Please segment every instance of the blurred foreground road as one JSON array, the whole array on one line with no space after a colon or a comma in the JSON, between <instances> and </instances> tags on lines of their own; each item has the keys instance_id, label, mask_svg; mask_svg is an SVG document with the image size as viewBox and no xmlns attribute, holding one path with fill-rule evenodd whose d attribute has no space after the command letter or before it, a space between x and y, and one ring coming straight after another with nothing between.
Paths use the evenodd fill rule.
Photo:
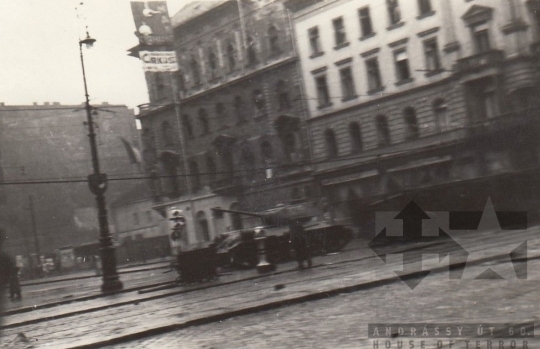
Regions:
<instances>
[{"instance_id":1,"label":"blurred foreground road","mask_svg":"<svg viewBox=\"0 0 540 349\"><path fill-rule=\"evenodd\" d=\"M423 270L437 268L413 290L396 277L395 271L403 270L401 254L388 255L385 263L368 249L349 249L339 254L315 258L316 269L294 271L295 263L280 264L278 273L258 277L254 271L236 272L211 282L143 293L129 292L92 299L4 317L1 329L0 348L71 348L78 347L99 348L109 346L116 348L371 348L373 344L367 337L367 322L518 322L533 321L538 324L538 284L540 280L540 259L528 260L528 280L517 280L507 254L527 239L530 257L540 255L540 228L534 227L526 231L505 231L459 234L452 237L470 252L468 261L490 261L467 265L462 280L448 280L448 258L438 259L448 251L444 245L431 245L420 249L424 253ZM494 268L505 280L472 280L488 268ZM404 249L418 249L422 246L411 245ZM531 348L540 347L536 342Z\"/></svg>"}]
</instances>

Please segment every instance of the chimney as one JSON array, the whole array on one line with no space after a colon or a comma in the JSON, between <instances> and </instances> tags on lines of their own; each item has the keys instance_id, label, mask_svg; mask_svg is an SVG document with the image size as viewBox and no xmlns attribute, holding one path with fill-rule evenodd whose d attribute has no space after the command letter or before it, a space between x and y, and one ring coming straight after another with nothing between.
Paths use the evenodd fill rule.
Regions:
<instances>
[{"instance_id":1,"label":"chimney","mask_svg":"<svg viewBox=\"0 0 540 349\"><path fill-rule=\"evenodd\" d=\"M5 103L4 102L0 102L0 106L5 106Z\"/></svg>"},{"instance_id":2,"label":"chimney","mask_svg":"<svg viewBox=\"0 0 540 349\"><path fill-rule=\"evenodd\" d=\"M58 102L53 102L54 107L55 106L59 106L61 104Z\"/></svg>"},{"instance_id":3,"label":"chimney","mask_svg":"<svg viewBox=\"0 0 540 349\"><path fill-rule=\"evenodd\" d=\"M49 102L44 102L44 105L47 106L49 105Z\"/></svg>"},{"instance_id":4,"label":"chimney","mask_svg":"<svg viewBox=\"0 0 540 349\"><path fill-rule=\"evenodd\" d=\"M37 102L33 102L33 105L36 106L39 104Z\"/></svg>"},{"instance_id":5,"label":"chimney","mask_svg":"<svg viewBox=\"0 0 540 349\"><path fill-rule=\"evenodd\" d=\"M109 105L109 103L107 102L102 102L102 105Z\"/></svg>"}]
</instances>

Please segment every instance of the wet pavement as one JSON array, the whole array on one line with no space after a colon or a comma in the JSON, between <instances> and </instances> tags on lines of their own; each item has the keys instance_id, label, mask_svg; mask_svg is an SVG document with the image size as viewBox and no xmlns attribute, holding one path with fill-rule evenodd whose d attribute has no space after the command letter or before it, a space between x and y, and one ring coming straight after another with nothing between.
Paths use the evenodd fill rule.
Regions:
<instances>
[{"instance_id":1,"label":"wet pavement","mask_svg":"<svg viewBox=\"0 0 540 349\"><path fill-rule=\"evenodd\" d=\"M403 269L400 255L388 255L386 264L368 249L349 249L340 254L315 258L318 268L296 272L294 263L280 265L278 273L258 278L253 270L227 275L212 283L146 293L131 292L5 317L0 342L0 348L31 346L35 348L103 347L116 341L124 348L193 348L280 347L310 348L371 347L366 340L366 321L389 321L395 312L395 319L426 321L474 321L493 321L493 316L500 317L502 311L514 311L517 317L533 317L538 313L536 305L525 309L523 304L533 304L538 297L534 291L540 278L538 260L529 260L529 280L520 281L490 280L448 280L447 259L439 260L439 253L444 252L444 246L433 246L425 249L423 269L439 268L438 272L433 272L412 292L393 272ZM468 261L499 257L509 252L525 240L529 240L529 256L540 255L538 230L537 226L526 231L495 233L491 232L456 235L455 239L472 253ZM494 260L488 265L504 276L511 278L513 270ZM483 265L467 265L465 275L473 276L483 272ZM24 333L29 342L18 340L18 333ZM470 301L476 299L482 306L472 307ZM447 310L436 312L438 302ZM503 299L498 303L492 303L496 297ZM352 291L358 291L344 295L333 295ZM207 332L196 332L205 327ZM199 286L208 287L194 291ZM304 346L303 338L309 338ZM150 336L166 332L157 337Z\"/></svg>"}]
</instances>

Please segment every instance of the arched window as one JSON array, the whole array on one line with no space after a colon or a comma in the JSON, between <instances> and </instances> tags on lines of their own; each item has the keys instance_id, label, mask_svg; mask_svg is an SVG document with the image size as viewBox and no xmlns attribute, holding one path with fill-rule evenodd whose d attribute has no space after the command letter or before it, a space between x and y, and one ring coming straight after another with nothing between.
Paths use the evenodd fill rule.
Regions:
<instances>
[{"instance_id":1,"label":"arched window","mask_svg":"<svg viewBox=\"0 0 540 349\"><path fill-rule=\"evenodd\" d=\"M226 111L225 106L223 103L219 102L215 104L215 111L217 122L220 125L224 125L222 126L228 125L227 115Z\"/></svg>"},{"instance_id":2,"label":"arched window","mask_svg":"<svg viewBox=\"0 0 540 349\"><path fill-rule=\"evenodd\" d=\"M412 107L408 107L403 110L405 124L406 126L406 136L407 140L415 139L419 137L419 128L417 119L415 111Z\"/></svg>"},{"instance_id":3,"label":"arched window","mask_svg":"<svg viewBox=\"0 0 540 349\"><path fill-rule=\"evenodd\" d=\"M229 41L227 44L226 50L228 66L230 72L234 71L236 68L236 50L234 45Z\"/></svg>"},{"instance_id":4,"label":"arched window","mask_svg":"<svg viewBox=\"0 0 540 349\"><path fill-rule=\"evenodd\" d=\"M262 158L264 162L271 162L273 159L273 150L271 145L270 142L266 141L263 141L261 144L261 158Z\"/></svg>"},{"instance_id":5,"label":"arched window","mask_svg":"<svg viewBox=\"0 0 540 349\"><path fill-rule=\"evenodd\" d=\"M213 184L216 180L216 175L217 169L216 171L216 166L214 158L210 155L208 155L206 159L206 168L207 166L208 177L210 184Z\"/></svg>"},{"instance_id":6,"label":"arched window","mask_svg":"<svg viewBox=\"0 0 540 349\"><path fill-rule=\"evenodd\" d=\"M279 110L283 110L290 109L291 107L288 91L286 85L286 84L283 80L279 80L276 85L276 91L278 102Z\"/></svg>"},{"instance_id":7,"label":"arched window","mask_svg":"<svg viewBox=\"0 0 540 349\"><path fill-rule=\"evenodd\" d=\"M329 158L336 157L338 154L338 149L334 131L328 128L325 132L325 137L327 149L327 154Z\"/></svg>"},{"instance_id":8,"label":"arched window","mask_svg":"<svg viewBox=\"0 0 540 349\"><path fill-rule=\"evenodd\" d=\"M197 191L201 186L199 171L198 164L195 160L191 160L189 163L190 174L192 181L191 180L192 188L193 192Z\"/></svg>"},{"instance_id":9,"label":"arched window","mask_svg":"<svg viewBox=\"0 0 540 349\"><path fill-rule=\"evenodd\" d=\"M204 135L210 133L210 130L209 121L205 110L201 108L199 111L199 119L201 130L201 134Z\"/></svg>"},{"instance_id":10,"label":"arched window","mask_svg":"<svg viewBox=\"0 0 540 349\"><path fill-rule=\"evenodd\" d=\"M351 122L349 125L349 131L351 142L351 152L353 153L357 153L361 151L363 147L362 142L361 130L360 126L358 122Z\"/></svg>"},{"instance_id":11,"label":"arched window","mask_svg":"<svg viewBox=\"0 0 540 349\"><path fill-rule=\"evenodd\" d=\"M189 115L186 114L182 116L182 123L184 131L185 134L187 138L193 138L194 136L193 130L191 122Z\"/></svg>"},{"instance_id":12,"label":"arched window","mask_svg":"<svg viewBox=\"0 0 540 349\"><path fill-rule=\"evenodd\" d=\"M446 102L442 99L440 98L434 101L433 107L435 119L436 127L439 132L443 132L449 129L450 127L450 123L448 119L447 111L447 107Z\"/></svg>"},{"instance_id":13,"label":"arched window","mask_svg":"<svg viewBox=\"0 0 540 349\"><path fill-rule=\"evenodd\" d=\"M208 56L208 62L211 73L212 78L214 78L217 76L217 72L218 64L216 56L213 51L214 50L210 50Z\"/></svg>"},{"instance_id":14,"label":"arched window","mask_svg":"<svg viewBox=\"0 0 540 349\"><path fill-rule=\"evenodd\" d=\"M240 121L238 122L245 120L243 101L241 97L240 96L236 96L234 97L234 101L233 103L236 115L237 121Z\"/></svg>"},{"instance_id":15,"label":"arched window","mask_svg":"<svg viewBox=\"0 0 540 349\"><path fill-rule=\"evenodd\" d=\"M257 114L257 115L261 115L259 114L264 113L265 101L263 93L261 91L257 89L258 90L254 90L253 95L253 102L255 106Z\"/></svg>"},{"instance_id":16,"label":"arched window","mask_svg":"<svg viewBox=\"0 0 540 349\"><path fill-rule=\"evenodd\" d=\"M173 145L174 142L172 130L170 124L166 121L165 120L162 124L162 130L163 144L166 146Z\"/></svg>"},{"instance_id":17,"label":"arched window","mask_svg":"<svg viewBox=\"0 0 540 349\"><path fill-rule=\"evenodd\" d=\"M208 221L206 217L206 215L204 211L199 211L196 215L196 217L198 225L198 239L204 241L210 241L210 235Z\"/></svg>"},{"instance_id":18,"label":"arched window","mask_svg":"<svg viewBox=\"0 0 540 349\"><path fill-rule=\"evenodd\" d=\"M247 39L247 53L248 63L249 65L253 65L257 63L256 43L252 36L248 36Z\"/></svg>"},{"instance_id":19,"label":"arched window","mask_svg":"<svg viewBox=\"0 0 540 349\"><path fill-rule=\"evenodd\" d=\"M269 42L270 50L272 54L276 54L280 52L279 39L278 31L275 26L270 26L268 30L268 38Z\"/></svg>"},{"instance_id":20,"label":"arched window","mask_svg":"<svg viewBox=\"0 0 540 349\"><path fill-rule=\"evenodd\" d=\"M196 86L200 84L201 83L201 79L199 63L197 61L194 57L192 57L190 63L191 72L193 79L193 84Z\"/></svg>"},{"instance_id":21,"label":"arched window","mask_svg":"<svg viewBox=\"0 0 540 349\"><path fill-rule=\"evenodd\" d=\"M390 132L386 116L382 115L378 115L376 118L376 126L377 130L379 147L382 147L390 145L391 140L390 139Z\"/></svg>"}]
</instances>

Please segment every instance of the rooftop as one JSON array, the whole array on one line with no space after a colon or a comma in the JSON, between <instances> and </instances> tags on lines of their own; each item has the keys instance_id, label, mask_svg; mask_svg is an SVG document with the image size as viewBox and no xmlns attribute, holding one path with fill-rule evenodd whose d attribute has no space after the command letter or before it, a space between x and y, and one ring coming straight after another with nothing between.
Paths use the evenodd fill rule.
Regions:
<instances>
[{"instance_id":1,"label":"rooftop","mask_svg":"<svg viewBox=\"0 0 540 349\"><path fill-rule=\"evenodd\" d=\"M188 21L226 2L232 0L206 0L204 1L194 1L186 5L172 17L172 26L175 27Z\"/></svg>"}]
</instances>

